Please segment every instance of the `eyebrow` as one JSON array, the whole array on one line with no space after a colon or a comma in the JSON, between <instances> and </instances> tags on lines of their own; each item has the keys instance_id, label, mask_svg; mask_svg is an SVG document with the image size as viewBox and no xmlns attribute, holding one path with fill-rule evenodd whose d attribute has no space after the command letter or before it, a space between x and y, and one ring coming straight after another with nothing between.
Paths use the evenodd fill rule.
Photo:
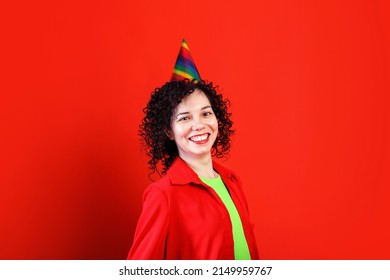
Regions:
<instances>
[{"instance_id":1,"label":"eyebrow","mask_svg":"<svg viewBox=\"0 0 390 280\"><path fill-rule=\"evenodd\" d=\"M177 117L181 115L185 115L190 113L188 112L182 112L175 115L175 117ZM203 107L202 106L201 110L205 110L206 109L211 108L211 105L208 105Z\"/></svg>"}]
</instances>

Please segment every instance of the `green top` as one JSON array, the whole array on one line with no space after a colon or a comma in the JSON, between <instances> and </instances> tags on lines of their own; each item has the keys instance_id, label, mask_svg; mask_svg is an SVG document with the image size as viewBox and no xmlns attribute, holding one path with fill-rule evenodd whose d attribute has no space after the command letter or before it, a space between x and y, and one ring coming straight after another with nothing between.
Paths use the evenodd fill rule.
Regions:
<instances>
[{"instance_id":1,"label":"green top","mask_svg":"<svg viewBox=\"0 0 390 280\"><path fill-rule=\"evenodd\" d=\"M240 217L232 199L229 193L220 176L214 179L210 179L198 176L202 181L213 189L218 195L221 199L227 209L231 219L233 235L234 245L234 252L236 260L250 260L251 258L245 235L243 229L242 223Z\"/></svg>"}]
</instances>

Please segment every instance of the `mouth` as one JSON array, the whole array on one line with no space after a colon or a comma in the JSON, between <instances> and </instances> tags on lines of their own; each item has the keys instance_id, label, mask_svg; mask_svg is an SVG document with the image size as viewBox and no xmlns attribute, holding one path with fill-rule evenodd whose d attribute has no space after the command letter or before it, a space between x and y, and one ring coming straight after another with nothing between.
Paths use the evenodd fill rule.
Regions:
<instances>
[{"instance_id":1,"label":"mouth","mask_svg":"<svg viewBox=\"0 0 390 280\"><path fill-rule=\"evenodd\" d=\"M207 142L210 135L209 133L204 133L206 134L199 135L195 135L189 138L189 140L197 144L203 144Z\"/></svg>"}]
</instances>

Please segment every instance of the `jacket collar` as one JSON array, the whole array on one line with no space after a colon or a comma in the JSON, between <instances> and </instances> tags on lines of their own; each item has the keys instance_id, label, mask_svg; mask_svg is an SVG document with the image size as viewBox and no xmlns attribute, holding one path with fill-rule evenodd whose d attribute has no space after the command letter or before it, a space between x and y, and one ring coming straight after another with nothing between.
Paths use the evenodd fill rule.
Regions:
<instances>
[{"instance_id":1,"label":"jacket collar","mask_svg":"<svg viewBox=\"0 0 390 280\"><path fill-rule=\"evenodd\" d=\"M177 156L170 168L167 172L167 175L173 185L183 185L191 183L203 184L198 176L187 164L184 160ZM233 172L223 167L219 164L213 160L213 168L219 173L223 180L232 180L234 176Z\"/></svg>"}]
</instances>

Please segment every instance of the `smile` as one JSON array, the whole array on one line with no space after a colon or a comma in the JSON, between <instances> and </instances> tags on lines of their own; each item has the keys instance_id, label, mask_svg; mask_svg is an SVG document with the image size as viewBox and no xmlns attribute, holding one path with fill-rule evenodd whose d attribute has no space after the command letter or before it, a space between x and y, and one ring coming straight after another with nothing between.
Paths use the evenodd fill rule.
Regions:
<instances>
[{"instance_id":1,"label":"smile","mask_svg":"<svg viewBox=\"0 0 390 280\"><path fill-rule=\"evenodd\" d=\"M206 134L198 135L193 136L189 138L189 140L195 142L199 143L208 142L205 140L208 140L209 135L207 132Z\"/></svg>"}]
</instances>

